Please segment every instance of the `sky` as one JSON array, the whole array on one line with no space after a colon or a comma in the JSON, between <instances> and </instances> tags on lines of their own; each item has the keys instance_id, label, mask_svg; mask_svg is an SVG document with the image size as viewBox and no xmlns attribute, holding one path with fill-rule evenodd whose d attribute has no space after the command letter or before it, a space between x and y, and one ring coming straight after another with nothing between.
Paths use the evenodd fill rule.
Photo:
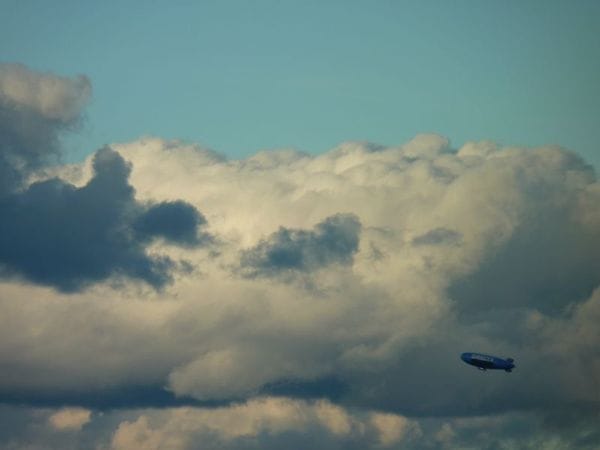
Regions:
<instances>
[{"instance_id":1,"label":"sky","mask_svg":"<svg viewBox=\"0 0 600 450\"><path fill-rule=\"evenodd\" d=\"M79 160L104 144L131 140L146 135L197 142L238 159L263 149L294 148L317 155L346 140L363 140L388 145L401 144L418 133L433 132L447 136L456 148L469 141L490 140L507 145L534 146L556 144L581 153L597 167L600 159L596 144L596 119L600 114L600 61L596 56L600 41L597 25L600 9L598 2L581 0L568 5L561 1L457 2L363 1L305 1L99 2L61 1L56 2L3 0L0 34L0 58L6 62L20 62L32 68L70 76L85 74L93 81L94 93L81 131L69 138L70 160Z\"/></svg>"},{"instance_id":2,"label":"sky","mask_svg":"<svg viewBox=\"0 0 600 450\"><path fill-rule=\"evenodd\" d=\"M600 192L594 117L599 117L597 3L544 2L272 2L110 3L1 1L0 36L0 448L73 450L338 449L597 449L600 445ZM480 371L460 360L460 353L470 351L515 359L514 371Z\"/></svg>"}]
</instances>

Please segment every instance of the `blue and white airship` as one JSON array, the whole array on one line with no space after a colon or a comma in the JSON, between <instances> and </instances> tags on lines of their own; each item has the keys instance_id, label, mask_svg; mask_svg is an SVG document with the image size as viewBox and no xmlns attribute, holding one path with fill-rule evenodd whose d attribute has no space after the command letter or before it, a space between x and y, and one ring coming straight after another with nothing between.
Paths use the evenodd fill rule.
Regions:
<instances>
[{"instance_id":1,"label":"blue and white airship","mask_svg":"<svg viewBox=\"0 0 600 450\"><path fill-rule=\"evenodd\" d=\"M494 370L504 370L507 372L511 372L515 367L513 358L507 358L505 359L494 356L478 353L466 352L461 354L461 359L466 363L474 366L483 371L490 369Z\"/></svg>"}]
</instances>

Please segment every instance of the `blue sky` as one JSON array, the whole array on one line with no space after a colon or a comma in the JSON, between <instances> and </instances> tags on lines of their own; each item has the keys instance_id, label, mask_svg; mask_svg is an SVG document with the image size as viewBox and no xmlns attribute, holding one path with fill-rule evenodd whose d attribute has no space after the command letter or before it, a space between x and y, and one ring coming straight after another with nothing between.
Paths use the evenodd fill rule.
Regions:
<instances>
[{"instance_id":1,"label":"blue sky","mask_svg":"<svg viewBox=\"0 0 600 450\"><path fill-rule=\"evenodd\" d=\"M600 6L599 2L517 1L502 2L318 1L85 2L77 1L44 2L3 0L0 21L0 57L7 62L20 62L34 69L68 75L83 73L91 78L95 90L84 129L69 143L73 158L78 159L105 143L130 140L146 134L199 142L236 159L266 148L291 147L319 154L344 140L367 140L390 145L401 143L420 132L435 132L449 137L456 147L468 140L490 139L503 144L526 145L559 144L575 150L599 166L595 127L600 113L599 59L600 37L597 28Z\"/></svg>"}]
</instances>

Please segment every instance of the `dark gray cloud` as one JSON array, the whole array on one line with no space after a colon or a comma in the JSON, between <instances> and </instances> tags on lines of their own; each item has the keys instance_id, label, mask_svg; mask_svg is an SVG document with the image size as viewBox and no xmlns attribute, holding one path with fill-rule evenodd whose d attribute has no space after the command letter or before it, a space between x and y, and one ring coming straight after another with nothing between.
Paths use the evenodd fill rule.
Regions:
<instances>
[{"instance_id":1,"label":"dark gray cloud","mask_svg":"<svg viewBox=\"0 0 600 450\"><path fill-rule=\"evenodd\" d=\"M444 228L436 228L414 238L412 242L415 245L456 245L460 243L462 239L462 235L456 231Z\"/></svg>"},{"instance_id":2,"label":"dark gray cloud","mask_svg":"<svg viewBox=\"0 0 600 450\"><path fill-rule=\"evenodd\" d=\"M89 284L113 276L127 277L142 280L157 288L168 282L176 263L167 257L151 257L145 251L145 246L158 237L169 243L191 246L209 238L205 235L198 236L197 228L207 222L191 204L179 201L142 205L134 199L135 192L128 180L132 167L117 153L107 148L97 151L93 163L94 176L85 186L78 188L57 178L37 182L27 186L27 180L32 172L60 159L60 133L75 126L81 121L81 110L88 100L91 92L90 82L83 76L72 79L34 72L20 65L2 64L0 68L0 276L21 276L35 283L49 285L66 292L79 290Z\"/></svg>"},{"instance_id":3,"label":"dark gray cloud","mask_svg":"<svg viewBox=\"0 0 600 450\"><path fill-rule=\"evenodd\" d=\"M167 202L149 206L140 205L134 198L134 190L128 182L131 168L117 152L105 147L95 155L93 163L94 176L85 186L78 188L57 178L34 183L25 190L0 199L0 209L3 218L0 224L0 261L3 275L21 275L35 283L49 285L66 292L79 290L92 283L114 276L123 276L144 281L158 289L169 281L176 263L167 257L151 257L145 251L145 245L154 238L161 237L172 243L190 245L198 243L197 228L206 221L194 207L184 202Z\"/></svg>"},{"instance_id":4,"label":"dark gray cloud","mask_svg":"<svg viewBox=\"0 0 600 450\"><path fill-rule=\"evenodd\" d=\"M333 264L347 265L352 263L353 255L357 252L358 248L361 225L357 217L352 214L338 214L327 218L322 222L317 224L312 231L289 229L282 227L255 247L243 252L241 260L242 269L246 276L273 276L290 271L309 272Z\"/></svg>"},{"instance_id":5,"label":"dark gray cloud","mask_svg":"<svg viewBox=\"0 0 600 450\"><path fill-rule=\"evenodd\" d=\"M333 400L339 400L347 391L349 386L340 379L332 376L319 378L315 380L289 379L281 379L275 382L267 384L261 387L260 394L265 395L282 396L294 398L303 398L307 399L326 398Z\"/></svg>"},{"instance_id":6,"label":"dark gray cloud","mask_svg":"<svg viewBox=\"0 0 600 450\"><path fill-rule=\"evenodd\" d=\"M106 386L95 388L88 388L84 390L63 390L59 389L51 390L44 389L36 390L0 390L0 404L11 405L26 405L39 408L58 408L68 406L83 407L101 411L114 409L163 408L186 406L205 407L210 408L229 404L233 400L209 401L203 401L183 396L178 397L166 389L163 384L147 385L137 384L131 385Z\"/></svg>"},{"instance_id":7,"label":"dark gray cloud","mask_svg":"<svg viewBox=\"0 0 600 450\"><path fill-rule=\"evenodd\" d=\"M166 202L153 206L139 216L134 222L133 227L136 235L143 239L163 238L168 242L181 245L195 245L201 242L201 240L209 240L211 236L205 235L199 236L197 232L197 227L206 224L206 220L191 204L181 201L174 201L170 202Z\"/></svg>"}]
</instances>

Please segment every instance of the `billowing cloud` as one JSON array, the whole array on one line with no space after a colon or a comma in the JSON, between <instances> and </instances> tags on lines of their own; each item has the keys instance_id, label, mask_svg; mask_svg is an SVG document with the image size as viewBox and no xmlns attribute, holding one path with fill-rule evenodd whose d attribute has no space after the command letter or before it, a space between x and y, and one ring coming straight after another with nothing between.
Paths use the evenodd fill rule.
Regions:
<instances>
[{"instance_id":1,"label":"billowing cloud","mask_svg":"<svg viewBox=\"0 0 600 450\"><path fill-rule=\"evenodd\" d=\"M377 446L388 448L404 440L404 445L420 433L419 424L397 415L373 413L353 414L326 401L310 402L277 398L257 398L245 404L209 410L186 408L162 412L152 411L141 415L134 421L123 421L114 434L111 448L115 450L131 450L137 448L167 448L182 450L201 448L209 442L213 445L223 444L230 448L238 448L243 441L256 442L261 448L270 447L279 440L285 439L286 448L303 448L312 441L316 444L336 445L361 442L365 447Z\"/></svg>"},{"instance_id":2,"label":"billowing cloud","mask_svg":"<svg viewBox=\"0 0 600 450\"><path fill-rule=\"evenodd\" d=\"M325 450L358 449L364 450L387 449L391 450L432 448L437 449L461 449L484 445L491 448L571 448L594 449L600 436L597 429L597 417L579 420L576 426L554 427L549 420L527 412L483 416L412 419L396 414L344 408L324 400L312 401L265 397L259 397L244 403L216 408L194 408L190 407L134 410L114 410L89 416L89 412L81 415L77 423L85 421L85 427L70 426L76 422L69 416L69 428L53 426L52 420L67 410L30 409L23 407L0 407L0 417L5 427L0 427L0 444L5 448L14 448L70 450L93 448L116 450L150 449L199 450L207 448L250 449L293 449L317 448Z\"/></svg>"},{"instance_id":3,"label":"billowing cloud","mask_svg":"<svg viewBox=\"0 0 600 450\"><path fill-rule=\"evenodd\" d=\"M88 437L96 429L105 448L149 447L197 448L200 441L234 448L465 448L474 435L494 448L517 445L595 448L600 438L593 427L599 412L600 338L597 331L600 279L600 189L594 170L573 152L556 147L504 148L489 142L469 143L456 150L438 135L422 135L403 145L388 147L366 143L345 143L316 157L291 150L263 152L243 160L229 160L197 145L146 138L99 151L82 164L35 171L36 163L24 172L34 183L13 185L2 198L1 251L4 274L19 274L0 283L0 399L33 407L71 406L112 410L108 415L95 414L80 432ZM517 367L513 373L482 373L459 361L464 350L514 357ZM140 279L163 290L145 289ZM177 261L187 270L173 270Z\"/></svg>"},{"instance_id":4,"label":"billowing cloud","mask_svg":"<svg viewBox=\"0 0 600 450\"><path fill-rule=\"evenodd\" d=\"M95 282L112 277L127 277L142 280L157 288L170 281L175 263L169 257L148 255L145 247L158 238L174 244L192 246L210 238L204 233L200 239L197 228L205 224L205 219L193 206L180 200L140 204L134 198L135 190L128 182L131 166L116 152L108 148L101 149L93 156L92 177L83 187L77 187L58 178L44 179L23 187L26 178L49 162L48 158L59 151L59 131L78 120L79 111L89 96L90 86L84 77L73 80L38 74L20 66L2 65L0 71L0 158L4 185L0 193L0 276L21 276L36 283L49 285L64 291L75 291Z\"/></svg>"},{"instance_id":5,"label":"billowing cloud","mask_svg":"<svg viewBox=\"0 0 600 450\"><path fill-rule=\"evenodd\" d=\"M170 272L175 264L169 257L149 256L145 250L145 244L158 236L172 243L193 245L198 242L197 227L204 223L204 219L193 206L180 201L145 206L136 202L133 189L128 182L130 167L118 153L106 148L96 153L93 163L94 176L86 185L79 188L58 179L52 179L36 182L23 191L0 199L0 211L5 215L0 225L0 262L5 275L18 274L36 283L53 286L64 291L75 291L91 283L117 275L143 280L157 288L170 281Z\"/></svg>"}]
</instances>

